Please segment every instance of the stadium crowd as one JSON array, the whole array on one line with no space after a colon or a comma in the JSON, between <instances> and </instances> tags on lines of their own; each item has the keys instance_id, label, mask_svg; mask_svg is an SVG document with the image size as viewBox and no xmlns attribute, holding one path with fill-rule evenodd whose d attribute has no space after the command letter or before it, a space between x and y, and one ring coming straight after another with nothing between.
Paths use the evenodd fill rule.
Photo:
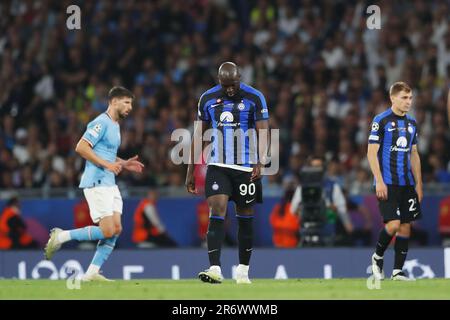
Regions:
<instances>
[{"instance_id":1,"label":"stadium crowd","mask_svg":"<svg viewBox=\"0 0 450 320\"><path fill-rule=\"evenodd\" d=\"M449 6L446 1L379 1L382 22L380 31L367 29L367 3L363 1L263 0L241 1L211 0L131 1L25 1L13 0L0 3L0 135L0 189L78 186L83 160L73 151L88 122L107 107L106 95L112 85L122 85L131 89L137 98L132 115L122 125L122 144L118 155L125 158L138 154L147 167L143 175L122 174L119 181L134 186L184 186L185 168L172 163L170 156L172 130L179 128L193 128L199 94L215 84L217 68L224 61L234 61L240 66L243 81L262 91L268 101L271 128L280 128L280 172L264 180L267 185L279 185L297 175L307 156L312 153L324 155L330 160L329 174L337 178L351 194L371 187L372 179L366 158L368 131L372 117L390 106L388 92L390 84L401 79L414 87L413 113L419 124L419 149L422 159L424 182L450 182L449 134L446 112L447 91L450 86L450 51ZM74 3L81 7L81 30L68 30L66 7Z\"/></svg>"}]
</instances>

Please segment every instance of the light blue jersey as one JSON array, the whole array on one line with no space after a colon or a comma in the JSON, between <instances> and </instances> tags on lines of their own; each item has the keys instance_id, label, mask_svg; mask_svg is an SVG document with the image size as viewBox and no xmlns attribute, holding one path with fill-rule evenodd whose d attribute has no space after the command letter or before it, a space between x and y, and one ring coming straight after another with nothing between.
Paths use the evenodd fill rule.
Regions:
<instances>
[{"instance_id":1,"label":"light blue jersey","mask_svg":"<svg viewBox=\"0 0 450 320\"><path fill-rule=\"evenodd\" d=\"M116 162L117 152L121 142L121 141L119 124L111 119L109 115L105 112L100 115L88 124L86 132L83 134L82 139L86 140L92 147L96 155L105 160L112 163ZM86 161L85 169L81 178L79 188L88 188L100 186L115 186L115 176L113 172L96 165L89 161Z\"/></svg>"}]
</instances>

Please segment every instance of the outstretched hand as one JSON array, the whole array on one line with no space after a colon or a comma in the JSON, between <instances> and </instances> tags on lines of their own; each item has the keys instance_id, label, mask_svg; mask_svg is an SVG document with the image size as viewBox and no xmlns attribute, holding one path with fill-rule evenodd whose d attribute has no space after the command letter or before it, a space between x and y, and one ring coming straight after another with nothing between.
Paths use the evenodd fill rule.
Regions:
<instances>
[{"instance_id":1,"label":"outstretched hand","mask_svg":"<svg viewBox=\"0 0 450 320\"><path fill-rule=\"evenodd\" d=\"M138 155L135 155L135 156L126 160L122 163L123 168L129 171L140 173L143 171L144 165L144 164L139 161L138 160Z\"/></svg>"}]
</instances>

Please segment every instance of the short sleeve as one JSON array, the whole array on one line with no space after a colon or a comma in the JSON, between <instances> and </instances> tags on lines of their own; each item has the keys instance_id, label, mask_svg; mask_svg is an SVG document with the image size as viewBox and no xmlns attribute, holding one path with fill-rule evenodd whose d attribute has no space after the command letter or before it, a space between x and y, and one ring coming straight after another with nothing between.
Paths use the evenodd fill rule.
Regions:
<instances>
[{"instance_id":1,"label":"short sleeve","mask_svg":"<svg viewBox=\"0 0 450 320\"><path fill-rule=\"evenodd\" d=\"M104 135L106 131L107 127L107 123L101 120L97 119L88 124L87 128L85 132L82 137L82 139L83 139L90 143L90 144L93 148Z\"/></svg>"},{"instance_id":2,"label":"short sleeve","mask_svg":"<svg viewBox=\"0 0 450 320\"><path fill-rule=\"evenodd\" d=\"M206 99L205 98L205 94L203 94L200 98L198 104L198 119L204 121L210 121L211 119L207 109Z\"/></svg>"},{"instance_id":3,"label":"short sleeve","mask_svg":"<svg viewBox=\"0 0 450 320\"><path fill-rule=\"evenodd\" d=\"M412 138L412 145L417 145L418 141L418 131L417 126L416 124L416 129Z\"/></svg>"},{"instance_id":4,"label":"short sleeve","mask_svg":"<svg viewBox=\"0 0 450 320\"><path fill-rule=\"evenodd\" d=\"M380 120L382 120L378 117L375 117L371 125L371 128L369 138L368 140L369 144L380 144L384 130L384 128Z\"/></svg>"},{"instance_id":5,"label":"short sleeve","mask_svg":"<svg viewBox=\"0 0 450 320\"><path fill-rule=\"evenodd\" d=\"M257 94L254 119L255 121L264 120L268 120L269 118L269 116L267 104L264 96L261 92Z\"/></svg>"}]
</instances>

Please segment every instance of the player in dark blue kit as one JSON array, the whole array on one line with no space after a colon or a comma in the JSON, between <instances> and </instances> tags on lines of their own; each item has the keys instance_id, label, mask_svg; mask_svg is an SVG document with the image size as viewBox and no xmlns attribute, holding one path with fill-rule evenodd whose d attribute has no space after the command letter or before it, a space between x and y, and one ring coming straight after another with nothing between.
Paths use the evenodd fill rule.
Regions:
<instances>
[{"instance_id":1,"label":"player in dark blue kit","mask_svg":"<svg viewBox=\"0 0 450 320\"><path fill-rule=\"evenodd\" d=\"M379 201L379 206L385 225L379 236L376 250L372 257L372 271L375 278L384 280L383 263L383 254L394 236L396 236L395 245L395 259L392 280L410 280L402 271L408 250L408 243L411 231L411 222L421 218L420 203L423 197L420 157L417 148L417 124L414 118L408 115L412 101L412 90L405 82L395 82L390 89L390 97L393 107L374 117L369 138L368 153L368 160L375 179L376 194Z\"/></svg>"},{"instance_id":2,"label":"player in dark blue kit","mask_svg":"<svg viewBox=\"0 0 450 320\"><path fill-rule=\"evenodd\" d=\"M191 146L190 161L187 172L186 185L188 192L197 194L193 173L194 169L194 163L200 155L201 150L194 148L194 141L202 140L202 132L209 127L213 129L211 151L207 160L208 166L205 185L205 193L210 211L210 219L207 236L208 251L210 266L208 270L199 273L199 277L202 281L212 283L221 283L223 279L220 261L221 246L224 238L224 222L228 200L235 201L238 224L239 265L236 270L236 283L241 284L251 283L248 277L249 263L252 250L253 231L252 227L253 219L253 205L257 202L262 202L262 190L260 178L262 165L257 152L256 143L259 142L259 154L266 155L268 143L268 111L265 99L261 92L241 82L238 68L233 62L225 62L220 67L218 73L219 84L205 92L200 98L198 105L198 122L195 128Z\"/></svg>"}]
</instances>

